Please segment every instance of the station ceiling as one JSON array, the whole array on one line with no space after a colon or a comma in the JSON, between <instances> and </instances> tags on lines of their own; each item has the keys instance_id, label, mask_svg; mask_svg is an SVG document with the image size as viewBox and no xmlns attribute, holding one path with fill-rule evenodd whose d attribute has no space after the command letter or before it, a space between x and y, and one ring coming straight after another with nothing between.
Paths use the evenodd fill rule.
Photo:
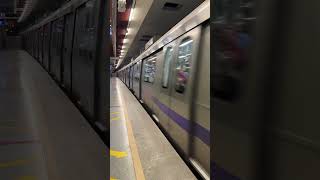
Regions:
<instances>
[{"instance_id":1,"label":"station ceiling","mask_svg":"<svg viewBox=\"0 0 320 180\"><path fill-rule=\"evenodd\" d=\"M168 31L176 24L186 16L190 13L205 0L191 0L193 1L185 0L153 0L152 4L149 8L145 17L142 23L139 27L130 27L133 28L138 28L137 32L132 40L131 45L128 49L125 57L119 68L130 62L132 58L137 57L144 48L145 45L153 36L160 37ZM137 11L141 11L141 9L135 9L135 13Z\"/></svg>"}]
</instances>

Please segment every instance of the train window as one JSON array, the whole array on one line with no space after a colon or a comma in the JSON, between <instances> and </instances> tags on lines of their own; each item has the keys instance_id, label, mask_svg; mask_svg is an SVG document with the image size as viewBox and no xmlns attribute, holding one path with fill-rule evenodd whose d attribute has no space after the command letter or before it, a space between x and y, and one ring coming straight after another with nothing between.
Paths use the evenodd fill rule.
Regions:
<instances>
[{"instance_id":1,"label":"train window","mask_svg":"<svg viewBox=\"0 0 320 180\"><path fill-rule=\"evenodd\" d=\"M144 65L144 81L149 83L153 83L155 78L156 66L156 57L152 57L154 58L151 58L147 60L146 61Z\"/></svg>"},{"instance_id":2,"label":"train window","mask_svg":"<svg viewBox=\"0 0 320 180\"><path fill-rule=\"evenodd\" d=\"M183 40L179 46L178 57L177 63L176 66L176 81L175 88L176 92L180 93L184 93L188 81L190 70L190 63L192 52L192 48L193 40L189 38L187 38Z\"/></svg>"},{"instance_id":3,"label":"train window","mask_svg":"<svg viewBox=\"0 0 320 180\"><path fill-rule=\"evenodd\" d=\"M170 66L173 56L173 49L172 47L168 47L166 50L164 64L163 72L162 83L162 87L164 88L168 88L168 83L170 70Z\"/></svg>"},{"instance_id":4,"label":"train window","mask_svg":"<svg viewBox=\"0 0 320 180\"><path fill-rule=\"evenodd\" d=\"M139 70L140 66L140 62L139 62L133 67L135 68L134 73L134 79L138 81L140 78L140 71Z\"/></svg>"}]
</instances>

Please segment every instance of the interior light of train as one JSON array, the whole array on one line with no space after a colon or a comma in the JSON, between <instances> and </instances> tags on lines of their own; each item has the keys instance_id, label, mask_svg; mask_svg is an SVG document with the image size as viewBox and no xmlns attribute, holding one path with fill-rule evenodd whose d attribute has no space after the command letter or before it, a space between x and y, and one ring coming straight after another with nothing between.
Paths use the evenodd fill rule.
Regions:
<instances>
[{"instance_id":1,"label":"interior light of train","mask_svg":"<svg viewBox=\"0 0 320 180\"><path fill-rule=\"evenodd\" d=\"M179 47L182 47L187 45L193 41L194 40L189 40L185 42L180 45Z\"/></svg>"},{"instance_id":2,"label":"interior light of train","mask_svg":"<svg viewBox=\"0 0 320 180\"><path fill-rule=\"evenodd\" d=\"M157 58L155 57L154 57L148 60L153 60Z\"/></svg>"}]
</instances>

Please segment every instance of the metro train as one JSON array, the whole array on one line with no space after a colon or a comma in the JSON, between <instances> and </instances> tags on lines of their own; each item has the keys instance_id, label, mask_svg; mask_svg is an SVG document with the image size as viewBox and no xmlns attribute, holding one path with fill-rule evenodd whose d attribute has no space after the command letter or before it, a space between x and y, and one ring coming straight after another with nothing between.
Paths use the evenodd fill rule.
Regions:
<instances>
[{"instance_id":1,"label":"metro train","mask_svg":"<svg viewBox=\"0 0 320 180\"><path fill-rule=\"evenodd\" d=\"M105 105L108 100L108 96L105 90L107 86L105 82L107 76L105 67L108 62L104 60L105 56L99 56L97 50L98 44L103 44L106 34L104 33L99 34L100 24L104 20L99 13L105 8L101 8L104 1L96 0L75 0L67 2L60 8L51 13L47 16L38 20L37 22L20 33L23 37L24 49L39 62L39 63L51 76L83 113L89 121L95 126L98 124L97 128L102 131L106 131L106 120L104 115L107 110L105 107L100 108L98 104L103 101ZM101 77L104 79L103 82L97 79ZM102 89L99 93L95 89ZM98 50L105 54L103 50ZM98 119L97 112L100 114Z\"/></svg>"},{"instance_id":2,"label":"metro train","mask_svg":"<svg viewBox=\"0 0 320 180\"><path fill-rule=\"evenodd\" d=\"M183 19L151 46L137 57L136 59L116 72L118 77L122 80L133 93L140 102L149 110L156 121L186 158L198 171L204 179L209 179L210 169L210 21L210 1L205 1L191 13Z\"/></svg>"},{"instance_id":3,"label":"metro train","mask_svg":"<svg viewBox=\"0 0 320 180\"><path fill-rule=\"evenodd\" d=\"M248 180L288 180L319 179L320 150L319 141L319 92L318 78L319 55L318 51L320 44L319 38L320 26L318 26L319 2L284 1L270 0L236 0L228 1L219 0L215 1L211 27L213 36L212 46L213 78L213 91L212 118L214 123L213 128L213 154L214 163L213 179Z\"/></svg>"}]
</instances>

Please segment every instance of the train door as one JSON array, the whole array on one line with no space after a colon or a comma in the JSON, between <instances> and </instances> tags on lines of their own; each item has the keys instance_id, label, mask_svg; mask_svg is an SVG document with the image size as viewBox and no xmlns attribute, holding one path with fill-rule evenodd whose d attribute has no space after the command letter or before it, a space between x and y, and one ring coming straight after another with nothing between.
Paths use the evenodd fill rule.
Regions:
<instances>
[{"instance_id":1,"label":"train door","mask_svg":"<svg viewBox=\"0 0 320 180\"><path fill-rule=\"evenodd\" d=\"M127 80L128 78L127 84L127 86L130 90L130 70L131 70L129 66L127 69Z\"/></svg>"},{"instance_id":2,"label":"train door","mask_svg":"<svg viewBox=\"0 0 320 180\"><path fill-rule=\"evenodd\" d=\"M198 48L199 49L197 55L195 55L197 60L193 65L194 71L193 85L194 89L192 95L193 99L191 105L191 120L193 124L195 134L191 137L193 138L189 143L190 150L189 154L193 161L201 165L204 170L206 171L206 175L209 176L210 172L210 153L210 89L210 22L206 22L202 24L201 36L200 34L199 38L200 40Z\"/></svg>"},{"instance_id":3,"label":"train door","mask_svg":"<svg viewBox=\"0 0 320 180\"><path fill-rule=\"evenodd\" d=\"M131 85L132 83L132 76L131 75L133 70L131 65L128 69L129 73L129 77L128 75L129 79L129 85L128 83L129 87L128 85L129 89L132 89Z\"/></svg>"},{"instance_id":4,"label":"train door","mask_svg":"<svg viewBox=\"0 0 320 180\"><path fill-rule=\"evenodd\" d=\"M95 65L94 61L96 44L96 26L97 22L96 13L97 3L98 1L94 0L90 0L77 9L76 14L75 26L72 56L72 92L80 105L88 116L93 118L94 114L94 99L95 75Z\"/></svg>"},{"instance_id":5,"label":"train door","mask_svg":"<svg viewBox=\"0 0 320 180\"><path fill-rule=\"evenodd\" d=\"M122 70L122 82L125 83L125 72L126 71Z\"/></svg>"},{"instance_id":6,"label":"train door","mask_svg":"<svg viewBox=\"0 0 320 180\"><path fill-rule=\"evenodd\" d=\"M73 13L72 13L65 16L64 34L63 47L62 57L63 71L63 80L62 82L67 90L68 91L70 92L72 87L71 86L72 82L71 84L72 64L72 47L74 31L74 19L75 17Z\"/></svg>"},{"instance_id":7,"label":"train door","mask_svg":"<svg viewBox=\"0 0 320 180\"><path fill-rule=\"evenodd\" d=\"M133 78L134 70L133 66L130 66L130 73L131 71L130 76L130 83L131 81L130 85L130 89L134 90L133 89Z\"/></svg>"},{"instance_id":8,"label":"train door","mask_svg":"<svg viewBox=\"0 0 320 180\"><path fill-rule=\"evenodd\" d=\"M34 42L35 54L35 58L38 62L39 60L39 38L38 29L36 29L34 30L35 36Z\"/></svg>"},{"instance_id":9,"label":"train door","mask_svg":"<svg viewBox=\"0 0 320 180\"><path fill-rule=\"evenodd\" d=\"M123 71L119 72L121 73L121 81L124 82L124 78Z\"/></svg>"},{"instance_id":10,"label":"train door","mask_svg":"<svg viewBox=\"0 0 320 180\"><path fill-rule=\"evenodd\" d=\"M123 72L124 78L124 83L126 84L127 79L126 76L126 70L124 68Z\"/></svg>"},{"instance_id":11,"label":"train door","mask_svg":"<svg viewBox=\"0 0 320 180\"><path fill-rule=\"evenodd\" d=\"M123 70L123 74L124 78L123 76L124 80L125 81L123 81L125 85L127 80L126 75L126 69Z\"/></svg>"},{"instance_id":12,"label":"train door","mask_svg":"<svg viewBox=\"0 0 320 180\"><path fill-rule=\"evenodd\" d=\"M32 49L33 47L32 55L34 59L35 57L36 52L35 43L35 38L36 32L35 34L34 30L32 30Z\"/></svg>"},{"instance_id":13,"label":"train door","mask_svg":"<svg viewBox=\"0 0 320 180\"><path fill-rule=\"evenodd\" d=\"M151 110L155 109L153 107L153 99L155 94L154 90L155 84L155 78L157 68L156 66L156 62L158 55L159 54L155 54L155 55L149 57L143 60L142 70L141 95L143 101Z\"/></svg>"},{"instance_id":14,"label":"train door","mask_svg":"<svg viewBox=\"0 0 320 180\"><path fill-rule=\"evenodd\" d=\"M157 74L157 88L159 89L159 93L157 95L153 100L156 106L156 115L158 118L160 122L159 123L166 129L170 129L169 121L170 121L169 117L160 109L161 105L168 107L170 106L170 90L174 87L170 84L170 80L172 77L172 71L174 54L174 50L176 42L172 42L164 47L163 50L163 54L158 62L159 70Z\"/></svg>"},{"instance_id":15,"label":"train door","mask_svg":"<svg viewBox=\"0 0 320 180\"><path fill-rule=\"evenodd\" d=\"M127 69L126 67L127 75L127 83L126 84L129 89L130 79L130 67L128 67Z\"/></svg>"},{"instance_id":16,"label":"train door","mask_svg":"<svg viewBox=\"0 0 320 180\"><path fill-rule=\"evenodd\" d=\"M39 32L39 38L40 36L39 41L39 61L42 65L43 63L43 27L40 27Z\"/></svg>"},{"instance_id":17,"label":"train door","mask_svg":"<svg viewBox=\"0 0 320 180\"><path fill-rule=\"evenodd\" d=\"M31 54L34 58L34 33L32 30L30 34L31 38Z\"/></svg>"},{"instance_id":18,"label":"train door","mask_svg":"<svg viewBox=\"0 0 320 180\"><path fill-rule=\"evenodd\" d=\"M139 99L140 99L140 81L141 65L141 61L137 62L133 67L134 68L133 75L133 88L135 96Z\"/></svg>"},{"instance_id":19,"label":"train door","mask_svg":"<svg viewBox=\"0 0 320 180\"><path fill-rule=\"evenodd\" d=\"M41 40L41 27L37 29L37 39L38 37L37 42L37 53L38 61L40 64L41 60L41 42L40 44Z\"/></svg>"},{"instance_id":20,"label":"train door","mask_svg":"<svg viewBox=\"0 0 320 180\"><path fill-rule=\"evenodd\" d=\"M52 27L51 36L52 39L50 45L51 43L50 50L50 70L56 80L61 81L61 60L62 56L61 51L62 51L63 33L64 20L65 19L61 18L57 20L56 20L52 23Z\"/></svg>"},{"instance_id":21,"label":"train door","mask_svg":"<svg viewBox=\"0 0 320 180\"><path fill-rule=\"evenodd\" d=\"M50 61L49 56L50 48L49 50L50 46L50 29L51 23L49 23L44 26L44 33L43 50L43 64L45 68L45 69L49 71L49 63Z\"/></svg>"},{"instance_id":22,"label":"train door","mask_svg":"<svg viewBox=\"0 0 320 180\"><path fill-rule=\"evenodd\" d=\"M171 85L170 94L169 108L172 114L176 114L176 116L171 116L171 121L169 121L170 131L173 138L177 143L183 149L186 154L190 155L190 151L191 149L190 144L193 140L195 133L191 127L193 127L191 120L191 104L193 97L192 97L194 88L193 83L194 83L195 67L196 62L197 58L197 53L199 46L199 38L201 30L201 27L198 27L185 34L177 40L176 45L175 52L172 69Z\"/></svg>"}]
</instances>

